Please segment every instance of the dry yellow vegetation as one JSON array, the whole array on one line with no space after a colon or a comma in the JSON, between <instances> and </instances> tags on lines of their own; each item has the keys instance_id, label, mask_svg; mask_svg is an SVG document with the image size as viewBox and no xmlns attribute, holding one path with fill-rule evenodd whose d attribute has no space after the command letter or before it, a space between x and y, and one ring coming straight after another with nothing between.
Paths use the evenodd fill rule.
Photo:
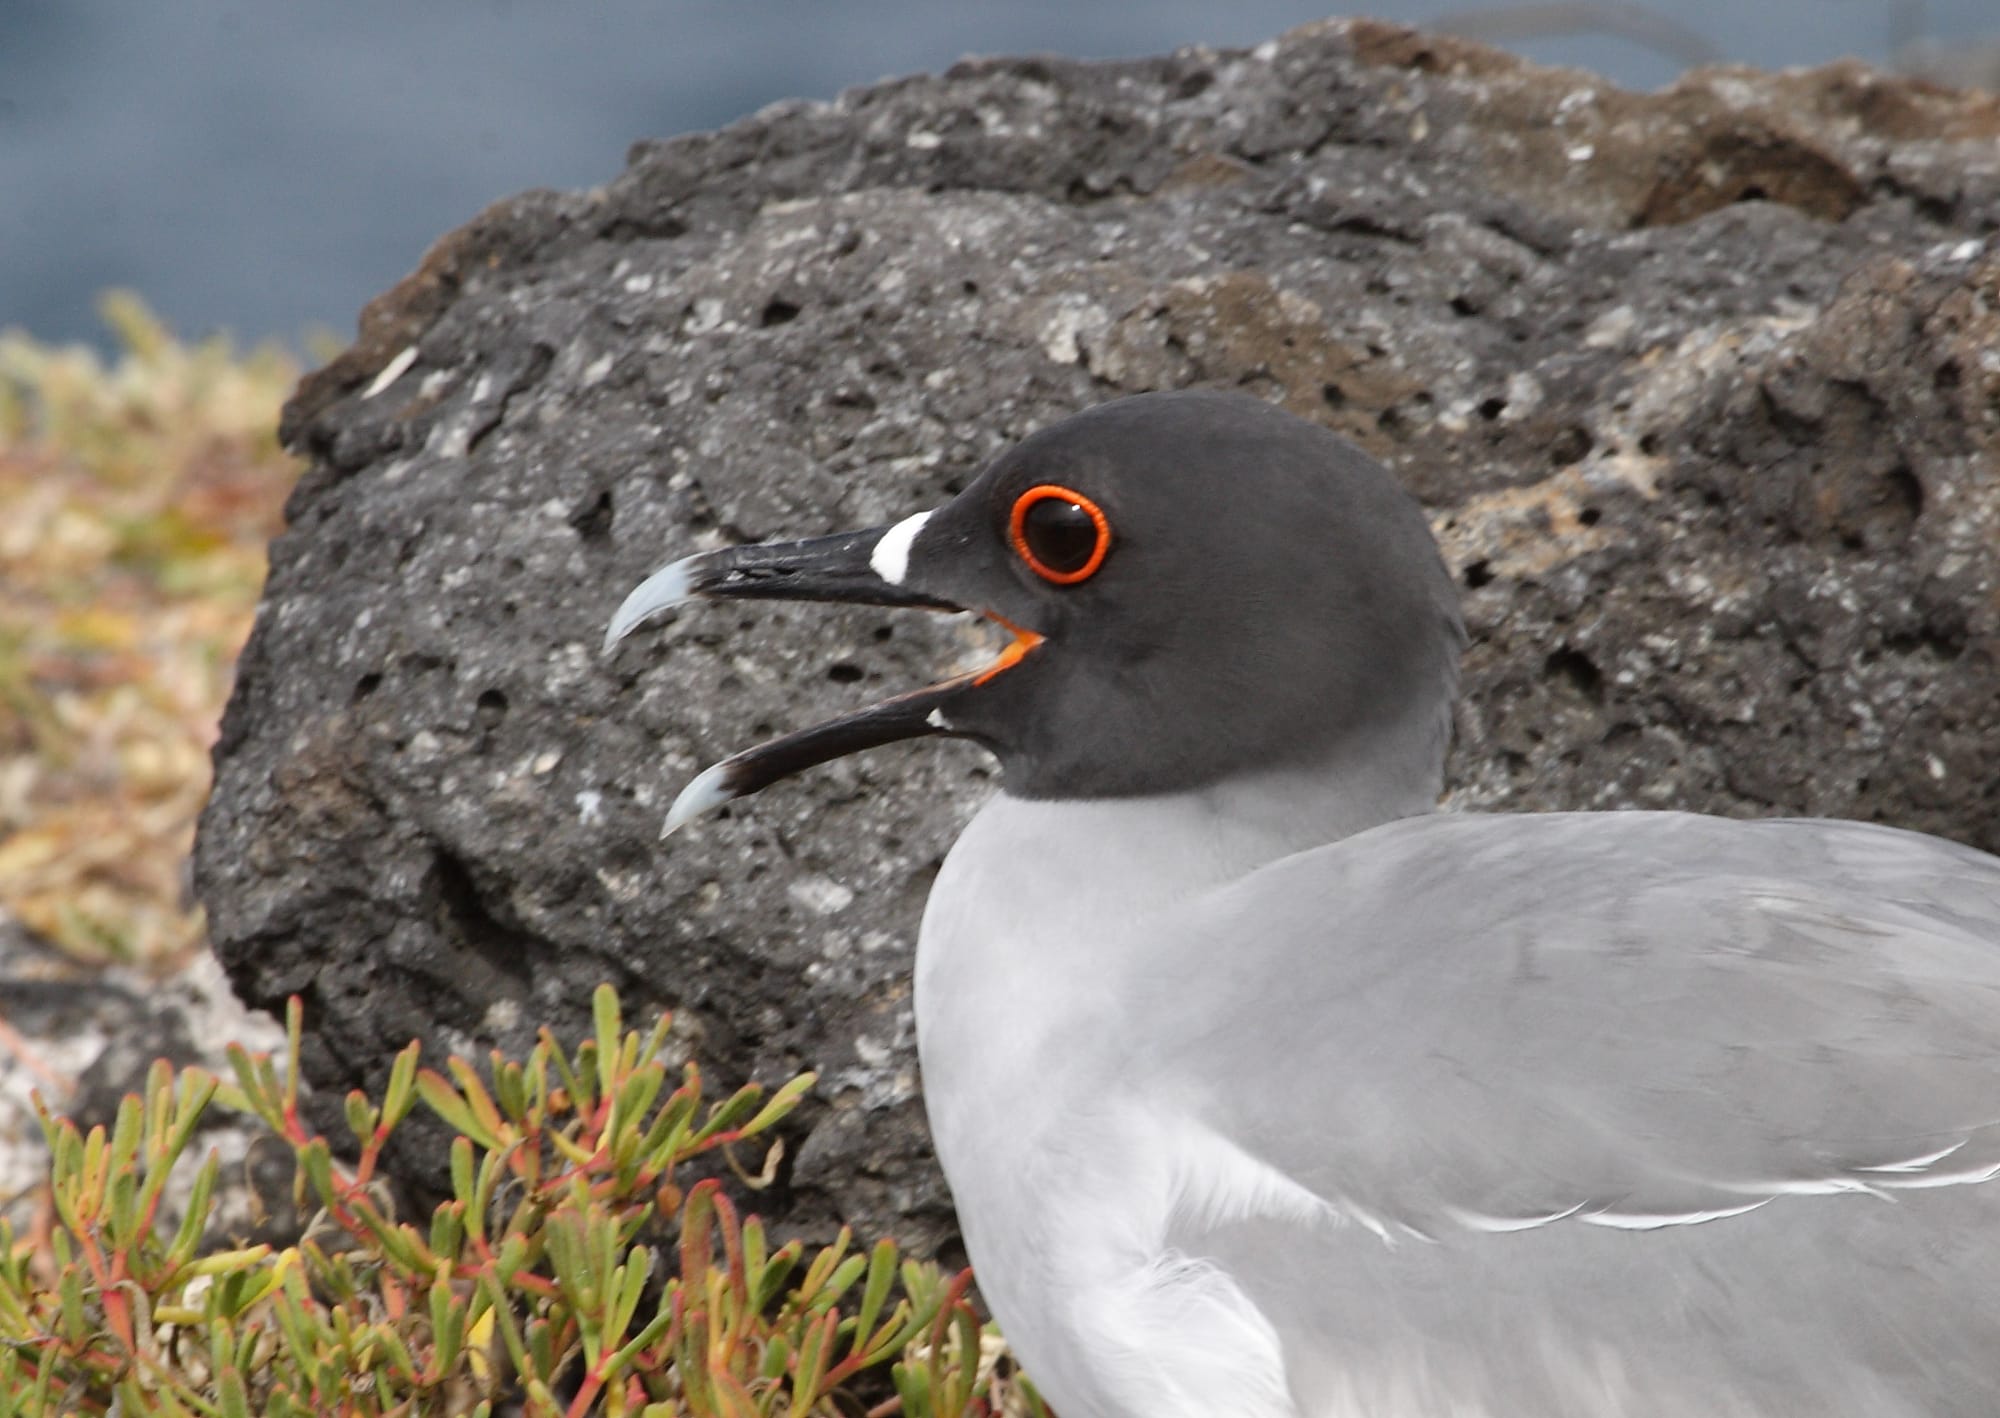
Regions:
<instances>
[{"instance_id":1,"label":"dry yellow vegetation","mask_svg":"<svg viewBox=\"0 0 2000 1418\"><path fill-rule=\"evenodd\" d=\"M202 918L186 884L194 824L210 784L209 750L265 574L267 541L277 530L298 465L275 442L278 408L300 373L295 358L274 346L240 354L223 337L190 344L175 339L135 296L113 294L103 304L120 352L108 362L84 347L50 347L17 332L0 333L0 908L81 958L166 963L182 957L202 939Z\"/></svg>"}]
</instances>

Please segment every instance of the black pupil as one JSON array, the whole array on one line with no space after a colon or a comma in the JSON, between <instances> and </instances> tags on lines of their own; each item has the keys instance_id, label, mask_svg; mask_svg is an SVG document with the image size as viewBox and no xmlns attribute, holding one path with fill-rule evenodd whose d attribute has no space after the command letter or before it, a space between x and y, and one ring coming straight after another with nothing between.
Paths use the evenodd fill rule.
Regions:
<instances>
[{"instance_id":1,"label":"black pupil","mask_svg":"<svg viewBox=\"0 0 2000 1418\"><path fill-rule=\"evenodd\" d=\"M1023 518L1022 536L1036 560L1051 571L1067 575L1081 570L1095 553L1098 542L1098 529L1090 514L1079 504L1055 497L1045 497L1030 505Z\"/></svg>"}]
</instances>

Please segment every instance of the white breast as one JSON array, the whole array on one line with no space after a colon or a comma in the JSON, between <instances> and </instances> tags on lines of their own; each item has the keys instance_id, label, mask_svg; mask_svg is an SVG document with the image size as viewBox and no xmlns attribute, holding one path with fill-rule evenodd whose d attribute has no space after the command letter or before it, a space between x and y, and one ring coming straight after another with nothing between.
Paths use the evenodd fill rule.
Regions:
<instances>
[{"instance_id":1,"label":"white breast","mask_svg":"<svg viewBox=\"0 0 2000 1418\"><path fill-rule=\"evenodd\" d=\"M915 1000L927 1109L981 1288L1017 1352L1064 1418L1230 1414L1245 1418L1294 1418L1275 1330L1225 1274L1168 1246L1173 1222L1277 1216L1305 1224L1353 1220L1211 1132L1127 1073L1132 1030L1147 1027L1129 1011L1160 940L1194 898L1306 843L1338 835L1295 813L1251 821L1212 794L1165 800L1050 804L995 798L960 838L934 885L919 944Z\"/></svg>"}]
</instances>

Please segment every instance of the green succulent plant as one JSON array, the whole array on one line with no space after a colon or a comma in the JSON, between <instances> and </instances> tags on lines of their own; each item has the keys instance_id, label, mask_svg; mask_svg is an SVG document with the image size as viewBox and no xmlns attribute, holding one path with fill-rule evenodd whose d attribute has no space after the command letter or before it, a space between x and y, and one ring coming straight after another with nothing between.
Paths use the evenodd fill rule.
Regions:
<instances>
[{"instance_id":1,"label":"green succulent plant","mask_svg":"<svg viewBox=\"0 0 2000 1418\"><path fill-rule=\"evenodd\" d=\"M289 1004L285 1066L232 1046L233 1083L159 1062L107 1132L40 1110L51 1159L50 1217L29 1236L0 1221L0 1418L109 1414L199 1418L340 1414L368 1418L498 1414L671 1418L946 1417L1046 1413L1027 1385L996 1362L1001 1345L965 1298L970 1277L901 1257L891 1240L857 1250L849 1233L809 1257L797 1239L774 1247L760 1221L742 1216L714 1178L681 1189L675 1173L693 1158L766 1135L813 1086L808 1073L767 1094L753 1085L705 1106L699 1067L686 1063L675 1080L660 1056L669 1032L664 1015L646 1034L625 1030L616 994L606 985L593 997L595 1035L566 1052L545 1029L525 1061L495 1056L485 1074L454 1057L442 1073L421 1067L415 1042L397 1056L381 1101L351 1092L344 1111L359 1153L350 1165L302 1121L298 1103L301 1003ZM217 1105L252 1115L295 1155L294 1199L313 1219L295 1245L215 1247L208 1241L219 1157L181 1168L204 1112ZM374 1172L386 1141L419 1102L451 1126L450 1193L422 1227L397 1217Z\"/></svg>"}]
</instances>

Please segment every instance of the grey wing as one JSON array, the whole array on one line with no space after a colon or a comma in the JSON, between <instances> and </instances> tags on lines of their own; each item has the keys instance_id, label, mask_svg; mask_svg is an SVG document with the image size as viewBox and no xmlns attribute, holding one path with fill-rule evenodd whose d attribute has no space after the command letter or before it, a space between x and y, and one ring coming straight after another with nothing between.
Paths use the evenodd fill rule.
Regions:
<instances>
[{"instance_id":1,"label":"grey wing","mask_svg":"<svg viewBox=\"0 0 2000 1418\"><path fill-rule=\"evenodd\" d=\"M1423 1402L1530 1395L1549 1413L1621 1411L1664 1412L1765 1392L1743 1412L1966 1413L1992 1411L2000 1367L2000 1186L1982 1185L2000 1173L2000 859L1913 833L1826 821L1733 822L1671 813L1419 818L1280 863L1207 902L1187 941L1230 933L1240 991L1175 1014L1171 951L1159 1008L1179 1024L1156 1068L1182 1088L1214 1132L1322 1201L1329 1223L1314 1240L1249 1214L1184 1214L1174 1243L1242 1274L1253 1299L1274 1305L1305 1385L1334 1393L1364 1373L1441 1385ZM1353 1392L1359 1405L1406 1401L1380 1386Z\"/></svg>"}]
</instances>

